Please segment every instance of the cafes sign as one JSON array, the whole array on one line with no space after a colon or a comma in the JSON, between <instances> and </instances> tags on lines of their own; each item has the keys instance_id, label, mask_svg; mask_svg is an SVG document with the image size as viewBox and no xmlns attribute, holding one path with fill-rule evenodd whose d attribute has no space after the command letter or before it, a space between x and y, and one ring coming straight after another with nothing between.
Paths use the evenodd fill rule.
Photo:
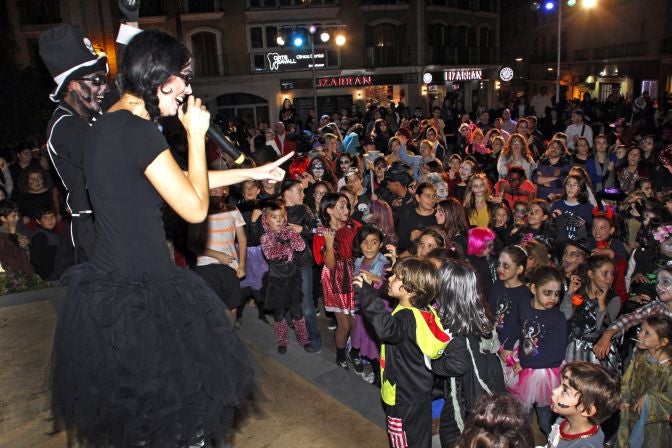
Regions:
<instances>
[{"instance_id":1,"label":"cafes sign","mask_svg":"<svg viewBox=\"0 0 672 448\"><path fill-rule=\"evenodd\" d=\"M271 52L266 55L268 65L268 69L272 71L297 70L312 68L313 64L313 55L310 53L299 53L289 52L287 53ZM325 66L326 53L314 53L315 65L316 68L324 68Z\"/></svg>"},{"instance_id":2,"label":"cafes sign","mask_svg":"<svg viewBox=\"0 0 672 448\"><path fill-rule=\"evenodd\" d=\"M446 70L444 77L445 81L459 81L482 80L482 69L455 69L453 70Z\"/></svg>"},{"instance_id":3,"label":"cafes sign","mask_svg":"<svg viewBox=\"0 0 672 448\"><path fill-rule=\"evenodd\" d=\"M320 88L349 87L362 86L368 86L373 85L373 75L356 75L354 76L345 76L329 77L319 78L317 81L317 87Z\"/></svg>"}]
</instances>

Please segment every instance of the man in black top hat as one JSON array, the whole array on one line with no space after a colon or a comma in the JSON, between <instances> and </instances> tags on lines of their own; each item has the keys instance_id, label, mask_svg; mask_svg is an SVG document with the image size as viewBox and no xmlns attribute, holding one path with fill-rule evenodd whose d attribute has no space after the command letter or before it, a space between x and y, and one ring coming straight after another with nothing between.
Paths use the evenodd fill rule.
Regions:
<instances>
[{"instance_id":1,"label":"man in black top hat","mask_svg":"<svg viewBox=\"0 0 672 448\"><path fill-rule=\"evenodd\" d=\"M91 43L78 26L67 24L63 24L41 33L39 40L39 49L40 55L57 85L50 97L58 106L51 117L47 130L49 156L68 193L66 203L72 216L71 227L63 234L68 244L62 244L57 255L55 274L58 275L71 264L84 262L91 258L95 239L95 233L92 210L87 191L83 168L84 157L86 150L84 146L85 136L96 116L101 115L101 103L104 95L107 91L107 76L108 72L107 57L104 53L97 54Z\"/></svg>"}]
</instances>

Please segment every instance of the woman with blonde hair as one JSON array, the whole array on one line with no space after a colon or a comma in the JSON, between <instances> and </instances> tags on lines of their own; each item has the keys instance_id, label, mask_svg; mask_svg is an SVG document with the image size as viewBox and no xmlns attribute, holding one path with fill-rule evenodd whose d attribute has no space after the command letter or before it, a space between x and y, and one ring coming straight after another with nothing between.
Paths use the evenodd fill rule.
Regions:
<instances>
[{"instance_id":1,"label":"woman with blonde hair","mask_svg":"<svg viewBox=\"0 0 672 448\"><path fill-rule=\"evenodd\" d=\"M487 177L482 173L477 173L472 176L467 184L463 203L466 215L470 226L485 227L489 226L490 220L495 203L495 199L491 195L491 189Z\"/></svg>"}]
</instances>

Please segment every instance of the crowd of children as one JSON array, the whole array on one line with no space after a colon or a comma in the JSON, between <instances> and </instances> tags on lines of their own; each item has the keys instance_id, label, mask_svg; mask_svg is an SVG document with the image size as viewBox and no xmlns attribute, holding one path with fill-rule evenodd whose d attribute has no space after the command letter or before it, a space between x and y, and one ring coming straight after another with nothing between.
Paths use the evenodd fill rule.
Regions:
<instances>
[{"instance_id":1,"label":"crowd of children","mask_svg":"<svg viewBox=\"0 0 672 448\"><path fill-rule=\"evenodd\" d=\"M400 120L393 136L379 118L355 148L332 130L319 130L309 148L297 141L297 151L282 185L249 180L235 187L211 190L209 217L203 224L179 227L167 211L167 228L177 264L192 265L226 304L232 324L242 326L243 308L254 301L262 321L270 314L277 352L287 354L290 327L306 353L321 352L323 336L316 321L321 312L332 318L337 364L381 388L391 447L429 447L432 442L432 405L441 406L438 436L442 446L533 446L529 423L534 416L550 447L600 446L604 443L625 447L672 447L670 370L672 362L672 226L672 147L663 148L660 132L627 135L609 130L593 139L559 133L540 137L534 117L520 118L512 131L464 120L456 143L445 141L436 119L407 124ZM35 274L45 280L56 281L62 210L51 205L52 186L46 173L38 180L39 163L17 159L29 182L21 207L11 199L0 199L0 261L5 270Z\"/></svg>"}]
</instances>

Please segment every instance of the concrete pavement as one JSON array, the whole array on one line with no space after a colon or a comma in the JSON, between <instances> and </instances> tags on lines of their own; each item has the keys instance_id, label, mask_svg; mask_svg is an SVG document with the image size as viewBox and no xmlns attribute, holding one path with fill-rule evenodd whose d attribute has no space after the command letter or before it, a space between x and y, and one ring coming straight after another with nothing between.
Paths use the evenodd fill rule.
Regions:
<instances>
[{"instance_id":1,"label":"concrete pavement","mask_svg":"<svg viewBox=\"0 0 672 448\"><path fill-rule=\"evenodd\" d=\"M378 448L387 446L386 435L383 429L384 419L379 397L379 390L352 373L335 366L333 349L329 349L330 335L326 329L326 321L322 322L324 328L325 348L321 354L308 354L291 339L288 353L283 356L277 354L271 327L256 318L256 310L248 309L240 332L257 364L257 378L260 392L240 416L232 433L231 442L234 448L314 447L323 448L350 446ZM48 404L49 391L47 377L52 338L56 320L55 308L63 297L64 289L52 289L0 297L0 434L0 446L16 448L60 448L66 445L65 435L51 433Z\"/></svg>"}]
</instances>

